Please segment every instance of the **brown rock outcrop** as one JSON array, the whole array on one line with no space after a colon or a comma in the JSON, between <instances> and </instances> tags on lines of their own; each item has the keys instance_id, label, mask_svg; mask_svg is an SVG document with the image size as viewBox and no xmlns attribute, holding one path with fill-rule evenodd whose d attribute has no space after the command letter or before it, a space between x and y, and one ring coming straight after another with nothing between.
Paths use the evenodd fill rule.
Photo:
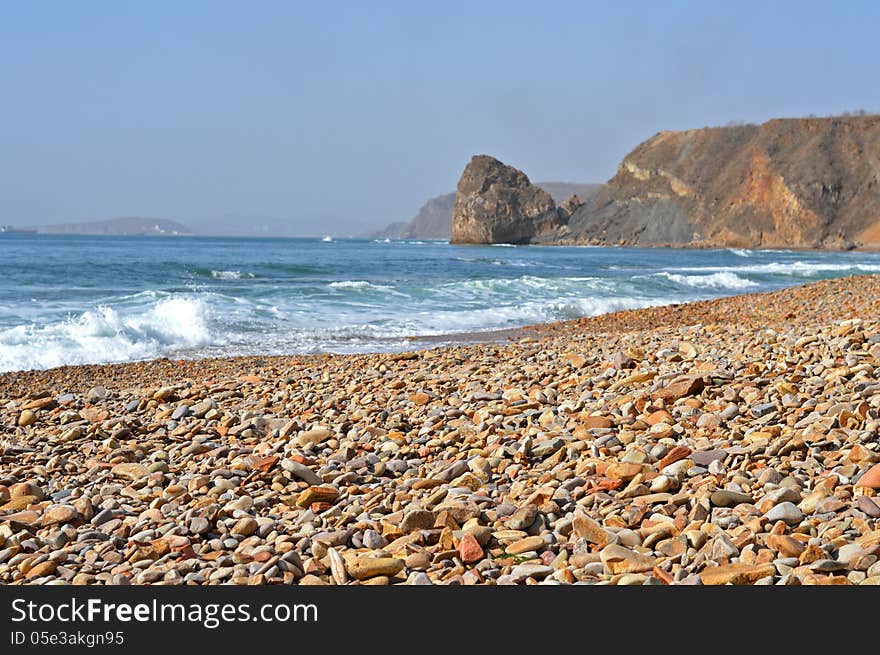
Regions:
<instances>
[{"instance_id":1,"label":"brown rock outcrop","mask_svg":"<svg viewBox=\"0 0 880 655\"><path fill-rule=\"evenodd\" d=\"M660 133L638 146L623 160L615 176L572 215L563 241L645 244L670 244L729 247L880 248L880 115L824 118L778 119L759 124Z\"/></svg>"},{"instance_id":2,"label":"brown rock outcrop","mask_svg":"<svg viewBox=\"0 0 880 655\"><path fill-rule=\"evenodd\" d=\"M451 243L464 244L509 243L517 244L530 242L536 235L546 235L561 228L560 214L550 194L530 182L529 178L521 171L487 155L478 155L473 157L465 169L458 184L452 222Z\"/></svg>"}]
</instances>

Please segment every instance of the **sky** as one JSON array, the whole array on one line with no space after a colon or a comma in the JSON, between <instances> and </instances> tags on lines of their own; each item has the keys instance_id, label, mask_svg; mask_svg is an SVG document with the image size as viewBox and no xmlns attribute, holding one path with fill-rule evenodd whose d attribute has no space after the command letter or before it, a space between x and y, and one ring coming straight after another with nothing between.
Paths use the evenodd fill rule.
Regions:
<instances>
[{"instance_id":1,"label":"sky","mask_svg":"<svg viewBox=\"0 0 880 655\"><path fill-rule=\"evenodd\" d=\"M880 3L870 2L543 2L327 2L259 1L115 2L60 1L0 3L0 223L25 226L136 215L177 220L202 232L346 236L411 218L426 199L452 190L471 155L486 152L525 171L533 181L605 182L632 148L658 131L860 110L879 112Z\"/></svg>"}]
</instances>

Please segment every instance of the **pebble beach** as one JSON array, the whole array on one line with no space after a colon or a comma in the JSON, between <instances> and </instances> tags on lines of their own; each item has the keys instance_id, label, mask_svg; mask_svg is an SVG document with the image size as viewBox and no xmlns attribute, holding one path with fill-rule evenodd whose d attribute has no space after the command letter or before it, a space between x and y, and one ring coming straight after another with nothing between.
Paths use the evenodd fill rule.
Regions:
<instances>
[{"instance_id":1,"label":"pebble beach","mask_svg":"<svg viewBox=\"0 0 880 655\"><path fill-rule=\"evenodd\" d=\"M217 358L67 367L0 374L0 584L321 585L867 585L880 583L880 443L880 277L863 274L779 290L533 326L478 343L369 354Z\"/></svg>"}]
</instances>

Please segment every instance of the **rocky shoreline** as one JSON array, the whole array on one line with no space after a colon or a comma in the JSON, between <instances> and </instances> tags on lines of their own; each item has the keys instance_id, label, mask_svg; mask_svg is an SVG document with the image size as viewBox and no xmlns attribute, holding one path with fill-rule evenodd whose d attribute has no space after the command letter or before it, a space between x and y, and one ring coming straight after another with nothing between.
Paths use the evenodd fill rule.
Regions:
<instances>
[{"instance_id":1,"label":"rocky shoreline","mask_svg":"<svg viewBox=\"0 0 880 655\"><path fill-rule=\"evenodd\" d=\"M857 276L767 293L626 312L523 329L506 343L480 343L391 354L254 357L71 367L0 375L0 584L675 584L880 584L880 444L880 304L877 276Z\"/></svg>"}]
</instances>

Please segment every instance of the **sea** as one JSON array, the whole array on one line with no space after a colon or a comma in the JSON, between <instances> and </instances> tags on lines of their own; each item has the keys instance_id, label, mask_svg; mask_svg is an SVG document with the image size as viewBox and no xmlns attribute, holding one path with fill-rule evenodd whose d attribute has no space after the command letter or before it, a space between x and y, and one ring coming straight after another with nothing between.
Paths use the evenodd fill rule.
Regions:
<instances>
[{"instance_id":1,"label":"sea","mask_svg":"<svg viewBox=\"0 0 880 655\"><path fill-rule=\"evenodd\" d=\"M49 368L64 365L134 361L161 357L182 358L234 355L375 352L408 349L421 338L433 344L458 342L482 333L621 310L776 289L826 278L880 271L880 253L775 250L530 246L455 246L444 241L311 238L134 237L2 234L0 238L0 371Z\"/></svg>"}]
</instances>

